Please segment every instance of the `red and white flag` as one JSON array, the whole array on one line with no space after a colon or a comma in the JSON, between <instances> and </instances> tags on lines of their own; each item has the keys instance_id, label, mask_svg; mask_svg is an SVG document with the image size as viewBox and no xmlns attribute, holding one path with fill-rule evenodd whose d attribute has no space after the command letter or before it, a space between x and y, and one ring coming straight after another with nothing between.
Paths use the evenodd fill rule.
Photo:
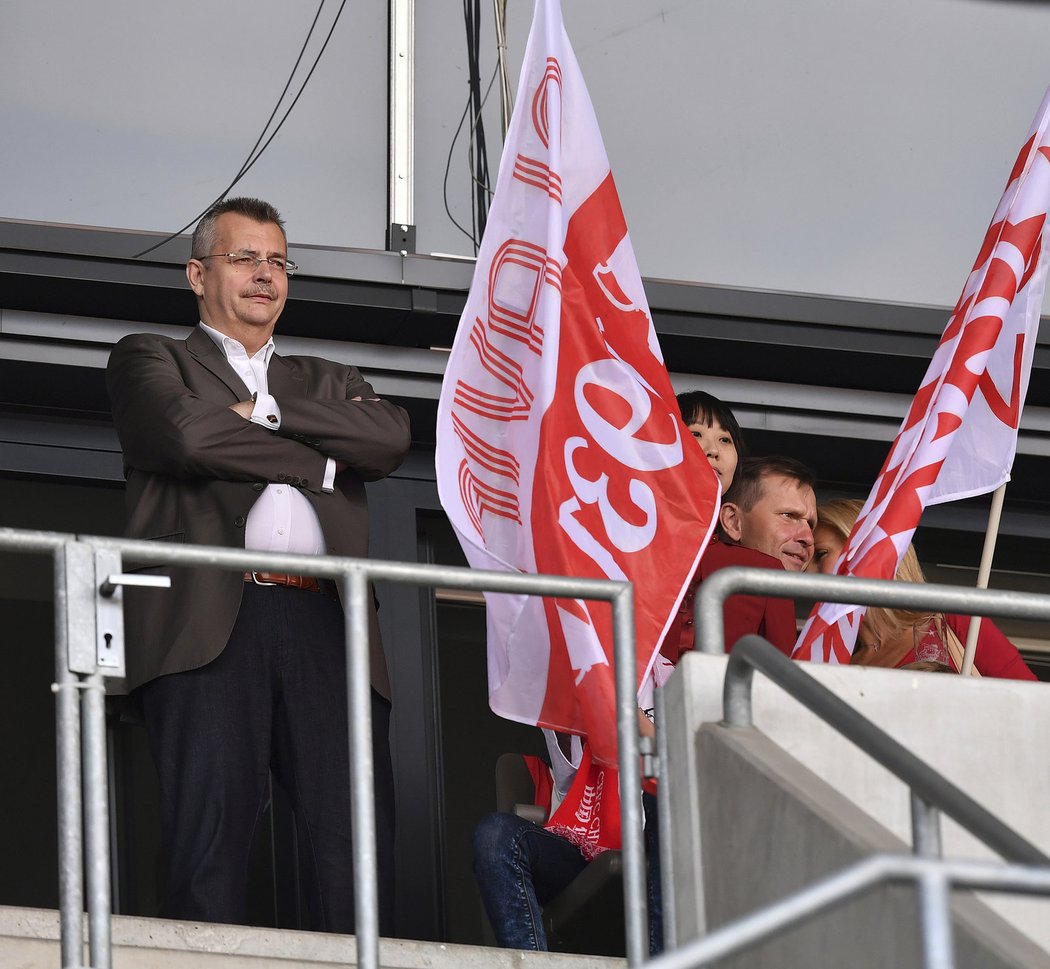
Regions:
<instances>
[{"instance_id":1,"label":"red and white flag","mask_svg":"<svg viewBox=\"0 0 1050 969\"><path fill-rule=\"evenodd\" d=\"M837 567L837 573L892 580L926 505L987 493L1008 481L1016 448L1019 420L1027 390L1043 299L1048 258L1044 237L1050 198L1050 88L1015 163L977 257L926 374L881 471L851 533ZM801 634L793 655L797 659L849 663L864 609L827 602L815 608Z\"/></svg>"},{"instance_id":2,"label":"red and white flag","mask_svg":"<svg viewBox=\"0 0 1050 969\"><path fill-rule=\"evenodd\" d=\"M446 371L438 410L437 475L440 498L472 566L487 569L622 580L634 582L638 681L642 682L711 532L718 495L717 478L685 430L660 351L596 118L555 0L538 0L495 192L470 292ZM487 594L489 705L503 717L587 736L596 762L616 764L611 608L608 603Z\"/></svg>"}]
</instances>

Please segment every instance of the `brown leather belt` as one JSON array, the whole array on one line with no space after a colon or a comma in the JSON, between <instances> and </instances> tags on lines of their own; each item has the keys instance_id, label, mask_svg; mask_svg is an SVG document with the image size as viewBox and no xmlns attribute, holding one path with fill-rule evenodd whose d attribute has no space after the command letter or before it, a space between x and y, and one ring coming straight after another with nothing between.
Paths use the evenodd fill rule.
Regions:
<instances>
[{"instance_id":1,"label":"brown leather belt","mask_svg":"<svg viewBox=\"0 0 1050 969\"><path fill-rule=\"evenodd\" d=\"M260 571L249 571L244 573L244 582L265 586L285 586L308 591L318 592L322 591L321 584L317 577L264 572Z\"/></svg>"}]
</instances>

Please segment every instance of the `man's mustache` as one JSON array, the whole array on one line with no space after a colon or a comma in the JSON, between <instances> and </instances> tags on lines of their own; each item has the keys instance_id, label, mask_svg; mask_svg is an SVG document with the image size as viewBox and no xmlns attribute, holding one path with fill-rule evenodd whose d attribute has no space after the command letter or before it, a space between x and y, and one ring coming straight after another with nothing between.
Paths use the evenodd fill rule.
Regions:
<instances>
[{"instance_id":1,"label":"man's mustache","mask_svg":"<svg viewBox=\"0 0 1050 969\"><path fill-rule=\"evenodd\" d=\"M256 286L244 291L241 294L243 298L250 298L257 295L264 295L273 300L276 300L277 296L276 291L269 287L260 287Z\"/></svg>"}]
</instances>

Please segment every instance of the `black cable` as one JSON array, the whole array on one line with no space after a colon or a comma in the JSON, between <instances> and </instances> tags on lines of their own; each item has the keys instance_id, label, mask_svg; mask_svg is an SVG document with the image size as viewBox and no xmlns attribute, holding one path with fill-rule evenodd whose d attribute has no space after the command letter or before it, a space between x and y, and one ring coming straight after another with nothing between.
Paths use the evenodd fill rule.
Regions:
<instances>
[{"instance_id":1,"label":"black cable","mask_svg":"<svg viewBox=\"0 0 1050 969\"><path fill-rule=\"evenodd\" d=\"M485 194L485 202L487 206L494 193L489 184L488 179L490 174L486 154L485 163L485 172L486 180L483 181L473 176L472 170L472 183L482 189ZM498 62L490 78L481 102L482 111L487 103L500 69ZM474 140L474 127L476 126L476 118L475 125L472 126L470 138Z\"/></svg>"},{"instance_id":2,"label":"black cable","mask_svg":"<svg viewBox=\"0 0 1050 969\"><path fill-rule=\"evenodd\" d=\"M272 133L260 147L267 130L275 117L290 87L311 39L326 0L321 0L293 68L269 118L237 174L228 186L203 210L184 226L154 245L136 254L131 258L140 258L159 248L178 236L192 226L215 205L224 199L228 194L255 164L280 130L303 93L316 68L328 44L345 6L346 0L342 0L323 44L298 92Z\"/></svg>"},{"instance_id":3,"label":"black cable","mask_svg":"<svg viewBox=\"0 0 1050 969\"><path fill-rule=\"evenodd\" d=\"M478 29L473 15L474 7L471 0L463 0L463 6L466 38L468 76L468 100L472 118L476 120L476 100L475 93L477 85L476 72L477 61L475 47L478 37ZM472 179L470 187L471 222L472 236L476 253L479 247L479 237L477 231L477 221L476 198L473 191L474 164L473 141L469 139L467 145L468 168Z\"/></svg>"},{"instance_id":4,"label":"black cable","mask_svg":"<svg viewBox=\"0 0 1050 969\"><path fill-rule=\"evenodd\" d=\"M483 235L487 220L488 204L487 186L489 177L487 152L482 111L485 99L482 95L480 59L481 45L481 17L480 0L464 0L464 12L467 37L468 75L471 104L474 123L472 127L473 137L468 143L468 156L472 180L472 224L475 234L475 249Z\"/></svg>"},{"instance_id":5,"label":"black cable","mask_svg":"<svg viewBox=\"0 0 1050 969\"><path fill-rule=\"evenodd\" d=\"M466 229L455 217L450 209L448 197L448 179L455 147L458 138L471 107L471 101L469 96L458 124L447 156L443 182L443 199L445 211L453 225L467 237L474 244L476 254L479 241L476 235ZM498 63L486 89L485 102L489 95L499 69ZM485 189L487 196L493 195L491 191L486 184ZM473 172L471 172L472 184L474 184Z\"/></svg>"},{"instance_id":6,"label":"black cable","mask_svg":"<svg viewBox=\"0 0 1050 969\"><path fill-rule=\"evenodd\" d=\"M447 158L443 182L443 200L446 213L456 228L460 230L473 243L477 252L477 238L463 226L459 222L453 215L449 206L448 193L448 178L455 147L460 132L470 109L471 102L469 96L452 140Z\"/></svg>"}]
</instances>

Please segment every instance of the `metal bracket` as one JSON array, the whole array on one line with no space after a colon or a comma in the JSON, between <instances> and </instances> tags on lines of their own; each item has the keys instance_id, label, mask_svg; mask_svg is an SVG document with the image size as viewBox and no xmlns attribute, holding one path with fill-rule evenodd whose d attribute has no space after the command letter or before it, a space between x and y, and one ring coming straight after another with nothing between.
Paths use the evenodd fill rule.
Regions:
<instances>
[{"instance_id":1,"label":"metal bracket","mask_svg":"<svg viewBox=\"0 0 1050 969\"><path fill-rule=\"evenodd\" d=\"M97 584L99 576L109 576L105 581L97 585L95 658L98 669L105 676L121 677L125 675L124 636L123 631L123 599L118 585L111 581L119 576L110 573L120 573L121 555L111 550L99 549L95 551L95 575Z\"/></svg>"},{"instance_id":2,"label":"metal bracket","mask_svg":"<svg viewBox=\"0 0 1050 969\"><path fill-rule=\"evenodd\" d=\"M390 223L387 233L386 246L387 251L398 252L404 255L416 252L416 225L402 223Z\"/></svg>"},{"instance_id":3,"label":"metal bracket","mask_svg":"<svg viewBox=\"0 0 1050 969\"><path fill-rule=\"evenodd\" d=\"M66 611L67 661L68 669L74 673L88 675L96 672L95 626L96 622L94 557L92 547L72 540L62 547L62 580L64 584L67 603Z\"/></svg>"},{"instance_id":4,"label":"metal bracket","mask_svg":"<svg viewBox=\"0 0 1050 969\"><path fill-rule=\"evenodd\" d=\"M170 576L134 574L121 573L122 562L120 552L107 549L96 549L94 562L97 587L95 657L98 672L105 677L122 677L126 674L122 587L126 585L161 588L169 588L171 584ZM99 584L99 576L106 576Z\"/></svg>"}]
</instances>

